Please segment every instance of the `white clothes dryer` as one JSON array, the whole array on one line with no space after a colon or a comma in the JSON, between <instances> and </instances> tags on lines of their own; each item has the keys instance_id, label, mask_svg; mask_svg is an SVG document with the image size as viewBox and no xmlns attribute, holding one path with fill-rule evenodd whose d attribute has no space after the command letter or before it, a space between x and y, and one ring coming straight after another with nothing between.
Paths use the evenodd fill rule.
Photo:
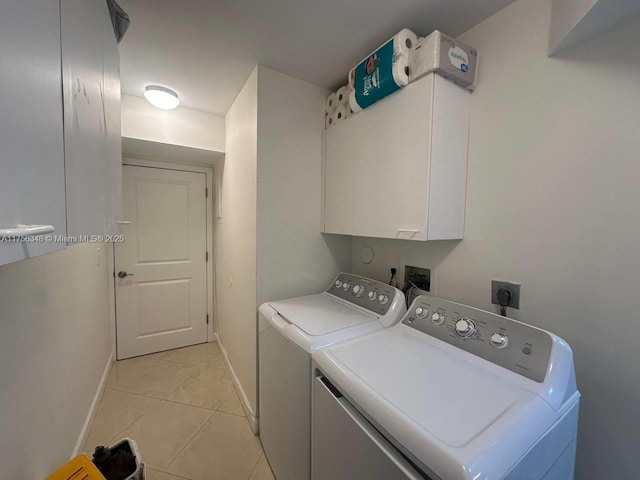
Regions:
<instances>
[{"instance_id":1,"label":"white clothes dryer","mask_svg":"<svg viewBox=\"0 0 640 480\"><path fill-rule=\"evenodd\" d=\"M309 480L311 469L311 389L312 383L311 354L320 348L380 330L393 325L399 321L406 312L405 299L401 291L386 284L351 274L341 273L324 293L265 303L259 309L259 328L258 347L259 369L259 424L260 438L267 458L277 480Z\"/></svg>"},{"instance_id":2,"label":"white clothes dryer","mask_svg":"<svg viewBox=\"0 0 640 480\"><path fill-rule=\"evenodd\" d=\"M312 456L312 480L569 480L573 479L580 394L577 390L571 349L564 340L546 331L499 315L429 296L419 296L401 322L390 328L314 352L314 394Z\"/></svg>"}]
</instances>

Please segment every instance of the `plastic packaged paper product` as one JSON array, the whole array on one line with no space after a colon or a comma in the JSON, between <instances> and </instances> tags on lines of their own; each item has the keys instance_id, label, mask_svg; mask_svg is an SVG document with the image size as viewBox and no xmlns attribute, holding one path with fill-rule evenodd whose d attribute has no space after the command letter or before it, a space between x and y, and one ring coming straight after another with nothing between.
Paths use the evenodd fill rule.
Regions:
<instances>
[{"instance_id":1,"label":"plastic packaged paper product","mask_svg":"<svg viewBox=\"0 0 640 480\"><path fill-rule=\"evenodd\" d=\"M352 90L348 84L342 87L341 87L334 93L327 97L326 106L325 127L328 128L343 120L351 115L351 109L349 105L349 97Z\"/></svg>"},{"instance_id":2,"label":"plastic packaged paper product","mask_svg":"<svg viewBox=\"0 0 640 480\"><path fill-rule=\"evenodd\" d=\"M412 82L430 73L435 72L470 90L474 89L476 81L478 57L477 50L453 39L436 30L426 37L419 40L411 58L410 81Z\"/></svg>"},{"instance_id":3,"label":"plastic packaged paper product","mask_svg":"<svg viewBox=\"0 0 640 480\"><path fill-rule=\"evenodd\" d=\"M349 97L350 87L349 85L344 85L346 86L341 87L337 90L335 95L336 95L337 104L339 105L343 105L347 102Z\"/></svg>"},{"instance_id":4,"label":"plastic packaged paper product","mask_svg":"<svg viewBox=\"0 0 640 480\"><path fill-rule=\"evenodd\" d=\"M329 112L334 110L336 106L336 97L335 93L333 93L327 97L326 104L326 111Z\"/></svg>"},{"instance_id":5,"label":"plastic packaged paper product","mask_svg":"<svg viewBox=\"0 0 640 480\"><path fill-rule=\"evenodd\" d=\"M339 105L336 109L333 115L331 124L332 126L346 119L347 117L347 109L349 108L344 105Z\"/></svg>"},{"instance_id":6,"label":"plastic packaged paper product","mask_svg":"<svg viewBox=\"0 0 640 480\"><path fill-rule=\"evenodd\" d=\"M349 83L353 88L350 94L350 103L352 111L357 112L371 105L381 99L407 85L410 79L410 67L411 57L417 43L417 37L410 29L403 29L364 59L349 72Z\"/></svg>"}]
</instances>

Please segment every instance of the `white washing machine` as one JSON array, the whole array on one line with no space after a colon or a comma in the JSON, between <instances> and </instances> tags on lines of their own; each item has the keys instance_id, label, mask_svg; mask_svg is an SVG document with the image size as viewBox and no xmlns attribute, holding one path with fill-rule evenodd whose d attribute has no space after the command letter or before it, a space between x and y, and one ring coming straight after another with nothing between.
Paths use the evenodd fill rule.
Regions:
<instances>
[{"instance_id":1,"label":"white washing machine","mask_svg":"<svg viewBox=\"0 0 640 480\"><path fill-rule=\"evenodd\" d=\"M402 480L406 479L477 480L573 480L579 403L571 349L562 339L546 331L495 314L428 296L419 296L401 322L388 329L320 350L313 354L314 374L313 399L312 480Z\"/></svg>"},{"instance_id":2,"label":"white washing machine","mask_svg":"<svg viewBox=\"0 0 640 480\"><path fill-rule=\"evenodd\" d=\"M383 329L397 323L406 312L404 296L401 291L383 283L350 274L340 273L328 289L319 294L266 303L259 308L259 422L260 438L269 463L278 480L306 480L310 479L311 437L311 389L312 381L311 354L319 348Z\"/></svg>"}]
</instances>

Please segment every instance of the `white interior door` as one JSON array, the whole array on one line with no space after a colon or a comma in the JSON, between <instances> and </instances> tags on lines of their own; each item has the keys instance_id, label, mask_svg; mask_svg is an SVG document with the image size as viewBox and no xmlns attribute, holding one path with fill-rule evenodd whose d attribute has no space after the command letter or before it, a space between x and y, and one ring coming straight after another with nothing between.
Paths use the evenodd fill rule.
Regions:
<instances>
[{"instance_id":1,"label":"white interior door","mask_svg":"<svg viewBox=\"0 0 640 480\"><path fill-rule=\"evenodd\" d=\"M124 219L131 222L123 228L125 242L116 244L116 276L117 352L120 359L206 342L207 338L206 259L207 244L206 221L206 174L125 165L123 169Z\"/></svg>"}]
</instances>

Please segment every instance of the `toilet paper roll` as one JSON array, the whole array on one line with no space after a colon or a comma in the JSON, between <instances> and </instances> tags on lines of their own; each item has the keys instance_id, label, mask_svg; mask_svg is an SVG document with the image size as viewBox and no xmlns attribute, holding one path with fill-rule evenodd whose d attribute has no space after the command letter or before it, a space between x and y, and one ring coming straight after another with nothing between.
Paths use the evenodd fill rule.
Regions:
<instances>
[{"instance_id":1,"label":"toilet paper roll","mask_svg":"<svg viewBox=\"0 0 640 480\"><path fill-rule=\"evenodd\" d=\"M327 129L333 126L333 113L328 113L328 111L325 115L325 128Z\"/></svg>"},{"instance_id":2,"label":"toilet paper roll","mask_svg":"<svg viewBox=\"0 0 640 480\"><path fill-rule=\"evenodd\" d=\"M351 96L350 102L354 110L366 108L381 99L403 87L409 84L411 56L417 44L417 37L410 29L403 29L358 64L349 75L350 79L353 75L353 87L355 94Z\"/></svg>"},{"instance_id":3,"label":"toilet paper roll","mask_svg":"<svg viewBox=\"0 0 640 480\"><path fill-rule=\"evenodd\" d=\"M336 108L336 110L333 115L332 120L332 126L337 124L343 121L347 118L346 107L343 105L341 105Z\"/></svg>"},{"instance_id":4,"label":"toilet paper roll","mask_svg":"<svg viewBox=\"0 0 640 480\"><path fill-rule=\"evenodd\" d=\"M345 86L340 87L335 94L337 103L339 105L344 105L348 102L350 89L349 85L345 85Z\"/></svg>"},{"instance_id":5,"label":"toilet paper roll","mask_svg":"<svg viewBox=\"0 0 640 480\"><path fill-rule=\"evenodd\" d=\"M326 102L326 111L329 112L333 112L336 106L336 95L337 94L333 93L327 97Z\"/></svg>"}]
</instances>

